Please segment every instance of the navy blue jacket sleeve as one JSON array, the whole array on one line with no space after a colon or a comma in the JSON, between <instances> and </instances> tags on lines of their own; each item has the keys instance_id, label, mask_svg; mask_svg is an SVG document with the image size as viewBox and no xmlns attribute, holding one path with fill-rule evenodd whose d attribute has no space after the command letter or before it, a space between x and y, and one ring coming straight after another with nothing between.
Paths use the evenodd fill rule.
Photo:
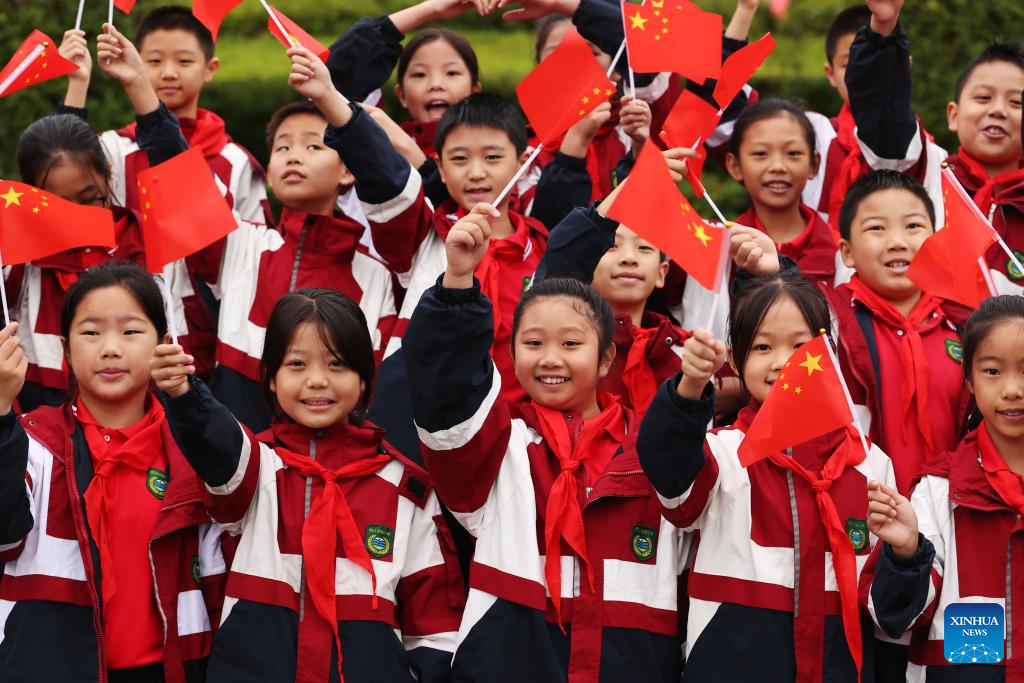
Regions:
<instances>
[{"instance_id":1,"label":"navy blue jacket sleeve","mask_svg":"<svg viewBox=\"0 0 1024 683\"><path fill-rule=\"evenodd\" d=\"M594 272L601 258L613 244L618 223L599 214L595 207L580 207L575 209L551 231L545 253L538 265L535 275L536 280L552 277L571 277L589 284L593 279Z\"/></svg>"},{"instance_id":2,"label":"navy blue jacket sleeve","mask_svg":"<svg viewBox=\"0 0 1024 683\"><path fill-rule=\"evenodd\" d=\"M714 386L709 382L699 400L684 399L675 390L682 376L681 371L659 387L643 419L637 441L637 449L641 465L646 475L658 493L666 498L676 498L690 488L706 461L704 445L708 425L714 413Z\"/></svg>"},{"instance_id":3,"label":"navy blue jacket sleeve","mask_svg":"<svg viewBox=\"0 0 1024 683\"><path fill-rule=\"evenodd\" d=\"M494 334L491 302L480 290L478 280L471 289L445 289L439 277L437 284L423 294L410 320L402 345L406 355L407 370L416 425L430 432L441 431L468 420L484 402L492 387L494 366L489 354Z\"/></svg>"},{"instance_id":4,"label":"navy blue jacket sleeve","mask_svg":"<svg viewBox=\"0 0 1024 683\"><path fill-rule=\"evenodd\" d=\"M58 104L56 111L57 114L68 114L73 115L87 122L89 121L88 109L85 107L76 107L67 105L62 102Z\"/></svg>"},{"instance_id":5,"label":"navy blue jacket sleeve","mask_svg":"<svg viewBox=\"0 0 1024 683\"><path fill-rule=\"evenodd\" d=\"M155 110L147 114L136 116L137 126L137 141L141 149L146 153L150 166L154 166L170 159L178 154L187 150L188 145L181 131L177 117L161 102L160 106Z\"/></svg>"},{"instance_id":6,"label":"navy blue jacket sleeve","mask_svg":"<svg viewBox=\"0 0 1024 683\"><path fill-rule=\"evenodd\" d=\"M909 38L899 24L890 36L884 37L872 30L869 24L861 28L852 44L845 80L848 90L850 107L857 126L858 136L875 154L884 159L903 159L910 143L917 131L917 121L912 107Z\"/></svg>"},{"instance_id":7,"label":"navy blue jacket sleeve","mask_svg":"<svg viewBox=\"0 0 1024 683\"><path fill-rule=\"evenodd\" d=\"M924 608L928 595L935 552L933 544L922 533L919 537L918 552L908 559L896 556L888 543L882 542L870 590L877 622L884 632L892 638L898 638L907 631Z\"/></svg>"},{"instance_id":8,"label":"navy blue jacket sleeve","mask_svg":"<svg viewBox=\"0 0 1024 683\"><path fill-rule=\"evenodd\" d=\"M624 40L624 31L621 7L620 3L609 0L582 0L572 18L573 23L582 37L595 45L608 55L614 58ZM614 67L624 78L628 78L628 63L625 49ZM636 74L634 76L635 86L642 87L649 85L658 74Z\"/></svg>"},{"instance_id":9,"label":"navy blue jacket sleeve","mask_svg":"<svg viewBox=\"0 0 1024 683\"><path fill-rule=\"evenodd\" d=\"M29 498L26 494L26 474L28 463L28 438L13 410L6 415L0 417L0 545L10 545L20 541L32 530L33 522ZM37 486L48 486L50 482L32 482Z\"/></svg>"},{"instance_id":10,"label":"navy blue jacket sleeve","mask_svg":"<svg viewBox=\"0 0 1024 683\"><path fill-rule=\"evenodd\" d=\"M243 432L238 422L224 405L216 400L205 383L194 377L190 378L191 390L177 398L169 398L165 403L166 418L178 446L195 471L208 486L215 487L226 485L238 468L243 441Z\"/></svg>"},{"instance_id":11,"label":"navy blue jacket sleeve","mask_svg":"<svg viewBox=\"0 0 1024 683\"><path fill-rule=\"evenodd\" d=\"M384 86L396 66L402 51L401 41L404 37L388 16L364 18L352 25L331 47L327 65L336 89L350 99L356 101L363 101L375 90Z\"/></svg>"},{"instance_id":12,"label":"navy blue jacket sleeve","mask_svg":"<svg viewBox=\"0 0 1024 683\"><path fill-rule=\"evenodd\" d=\"M417 170L422 179L424 195L431 201L432 206L436 207L445 201L451 198L446 185L441 178L437 162L434 158L428 156L424 162Z\"/></svg>"},{"instance_id":13,"label":"navy blue jacket sleeve","mask_svg":"<svg viewBox=\"0 0 1024 683\"><path fill-rule=\"evenodd\" d=\"M413 169L406 159L394 149L384 130L360 107L350 103L354 114L345 126L339 128L328 126L324 136L325 144L335 150L356 179L355 188L361 201L376 204L385 202L399 195L406 186Z\"/></svg>"},{"instance_id":14,"label":"navy blue jacket sleeve","mask_svg":"<svg viewBox=\"0 0 1024 683\"><path fill-rule=\"evenodd\" d=\"M558 151L552 161L544 168L538 181L530 216L539 220L550 229L559 224L576 207L586 206L590 201L593 191L592 180L586 168L586 159L567 155Z\"/></svg>"}]
</instances>

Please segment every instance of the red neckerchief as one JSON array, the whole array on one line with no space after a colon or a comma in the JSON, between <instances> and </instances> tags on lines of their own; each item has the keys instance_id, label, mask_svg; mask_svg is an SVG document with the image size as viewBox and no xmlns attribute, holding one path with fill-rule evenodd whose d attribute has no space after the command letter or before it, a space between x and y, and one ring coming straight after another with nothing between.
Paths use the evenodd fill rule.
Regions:
<instances>
[{"instance_id":1,"label":"red neckerchief","mask_svg":"<svg viewBox=\"0 0 1024 683\"><path fill-rule=\"evenodd\" d=\"M533 400L531 404L536 414L539 428L547 446L557 457L561 470L550 488L545 510L545 578L558 621L561 628L560 604L561 596L561 538L565 540L586 567L586 576L592 588L594 584L593 568L588 558L582 512L579 501L576 473L586 462L591 453L591 444L602 431L623 426L623 411L618 398L603 393L600 397L605 405L600 415L588 421L578 434L570 434L564 412L544 407Z\"/></svg>"},{"instance_id":2,"label":"red neckerchief","mask_svg":"<svg viewBox=\"0 0 1024 683\"><path fill-rule=\"evenodd\" d=\"M829 225L832 230L834 241L838 244L840 237L838 226L838 218L842 202L850 188L862 174L862 151L856 137L856 124L851 110L848 104L844 104L836 120L837 142L846 154L835 177L830 192L828 205L829 217Z\"/></svg>"},{"instance_id":3,"label":"red neckerchief","mask_svg":"<svg viewBox=\"0 0 1024 683\"><path fill-rule=\"evenodd\" d=\"M330 625L338 652L338 672L342 670L342 654L337 622L337 610L335 580L337 546L339 538L347 558L363 568L370 574L373 588L372 607L377 608L377 581L370 556L363 544L363 537L357 526L341 486L342 480L368 476L382 469L392 458L385 454L360 459L333 470L327 468L312 458L289 451L279 444L274 444L274 451L288 467L294 469L304 477L318 477L324 482L322 492L312 503L302 529L303 557L310 596L318 613Z\"/></svg>"},{"instance_id":4,"label":"red neckerchief","mask_svg":"<svg viewBox=\"0 0 1024 683\"><path fill-rule=\"evenodd\" d=\"M952 163L958 179L973 196L975 203L985 216L989 216L991 209L997 205L1012 205L1024 214L1024 161L1019 168L990 178L983 166L970 157L961 145L956 156Z\"/></svg>"},{"instance_id":5,"label":"red neckerchief","mask_svg":"<svg viewBox=\"0 0 1024 683\"><path fill-rule=\"evenodd\" d=\"M842 443L832 453L822 468L820 477L794 459L777 450L768 456L768 460L780 468L791 471L806 481L814 492L820 518L826 532L839 594L843 624L846 640L860 679L862 662L862 645L859 614L857 568L854 550L829 492L832 483L841 477L847 468L858 466L866 457L858 435L848 426ZM804 641L803 635L814 629L823 630L822 622L804 611L795 608L794 613L794 644ZM746 421L750 413L749 409L741 413L734 426L745 432L749 425ZM806 665L805 658L797 657L797 680L802 680L801 671Z\"/></svg>"},{"instance_id":6,"label":"red neckerchief","mask_svg":"<svg viewBox=\"0 0 1024 683\"><path fill-rule=\"evenodd\" d=\"M652 338L660 331L660 326L645 328L633 326L633 337L622 373L622 381L628 391L633 409L639 419L642 418L654 397L658 384L648 359L648 347Z\"/></svg>"},{"instance_id":7,"label":"red neckerchief","mask_svg":"<svg viewBox=\"0 0 1024 683\"><path fill-rule=\"evenodd\" d=\"M110 525L110 507L115 504L116 490L111 487L111 478L118 467L124 466L144 472L148 471L157 457L164 452L162 429L165 419L164 407L154 396L148 395L149 408L141 420L120 430L128 436L127 441L115 450L111 448L101 432L102 427L88 412L80 398L75 401L74 412L77 420L82 427L93 460L93 477L84 496L89 526L100 553L101 566L113 568L114 564L112 538L115 531ZM116 584L113 571L104 571L101 576L103 601L106 605L116 592Z\"/></svg>"},{"instance_id":8,"label":"red neckerchief","mask_svg":"<svg viewBox=\"0 0 1024 683\"><path fill-rule=\"evenodd\" d=\"M875 293L855 274L848 284L855 298L870 310L872 314L887 325L903 332L899 350L903 375L902 394L905 418L912 405L916 405L917 423L927 449L925 461L936 455L928 409L928 369L920 332L922 325L936 312L941 310L942 299L923 293L911 312L909 317L905 317L890 304Z\"/></svg>"},{"instance_id":9,"label":"red neckerchief","mask_svg":"<svg viewBox=\"0 0 1024 683\"><path fill-rule=\"evenodd\" d=\"M438 156L435 145L436 133L439 121L434 121L424 122L413 120L409 120L399 124L403 131L410 135L424 154L437 160Z\"/></svg>"},{"instance_id":10,"label":"red neckerchief","mask_svg":"<svg viewBox=\"0 0 1024 683\"><path fill-rule=\"evenodd\" d=\"M999 496L1008 508L1024 515L1024 478L1009 468L1005 460L992 440L985 422L977 430L977 438L981 468L988 483Z\"/></svg>"},{"instance_id":11,"label":"red neckerchief","mask_svg":"<svg viewBox=\"0 0 1024 683\"><path fill-rule=\"evenodd\" d=\"M187 118L179 118L179 124L180 128L190 148L197 148L201 150L205 159L209 159L218 156L227 144L231 143L231 138L226 132L225 122L214 112L199 108L195 119ZM137 123L134 122L118 130L118 134L133 140L137 138Z\"/></svg>"}]
</instances>

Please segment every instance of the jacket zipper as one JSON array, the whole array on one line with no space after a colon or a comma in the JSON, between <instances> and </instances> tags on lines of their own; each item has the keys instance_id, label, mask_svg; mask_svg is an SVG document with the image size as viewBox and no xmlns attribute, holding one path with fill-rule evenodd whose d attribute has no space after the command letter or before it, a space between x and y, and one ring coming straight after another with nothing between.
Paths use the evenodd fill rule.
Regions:
<instances>
[{"instance_id":1,"label":"jacket zipper","mask_svg":"<svg viewBox=\"0 0 1024 683\"><path fill-rule=\"evenodd\" d=\"M152 550L152 543L170 534L164 534L150 539L147 545L147 553L153 584L154 592L154 596L161 619L163 623L164 633L164 642L165 646L168 639L169 627L168 621L160 597L159 584L158 584ZM181 507L194 504L202 501L199 499L192 499L194 500L183 501L161 508L161 513Z\"/></svg>"},{"instance_id":2,"label":"jacket zipper","mask_svg":"<svg viewBox=\"0 0 1024 683\"><path fill-rule=\"evenodd\" d=\"M304 604L306 580L305 577L305 558L303 555L300 566L300 584L299 607L299 623L304 619ZM311 493L313 476L306 477L304 503L304 513L303 520L305 521L308 517L311 505ZM311 439L309 448L310 452L310 458L315 460L316 454L316 441Z\"/></svg>"},{"instance_id":3,"label":"jacket zipper","mask_svg":"<svg viewBox=\"0 0 1024 683\"><path fill-rule=\"evenodd\" d=\"M297 245L291 273L288 292L293 292L296 288L301 256L308 226L305 220L297 244Z\"/></svg>"}]
</instances>

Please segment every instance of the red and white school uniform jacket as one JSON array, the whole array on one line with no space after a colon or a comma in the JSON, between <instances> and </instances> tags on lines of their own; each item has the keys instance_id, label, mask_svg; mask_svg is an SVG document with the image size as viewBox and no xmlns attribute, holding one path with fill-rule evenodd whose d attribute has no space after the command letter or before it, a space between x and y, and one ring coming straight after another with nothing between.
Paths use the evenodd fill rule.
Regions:
<instances>
[{"instance_id":1,"label":"red and white school uniform jacket","mask_svg":"<svg viewBox=\"0 0 1024 683\"><path fill-rule=\"evenodd\" d=\"M427 473L390 449L381 431L368 422L360 425L342 423L317 431L291 423L275 423L271 430L257 437L239 424L198 379L188 393L169 402L168 416L182 449L205 482L204 498L211 515L240 540L229 575L222 619L208 671L208 681L258 680L281 683L296 681L338 681L338 664L331 625L321 617L312 599L310 558L304 551L303 532L327 491L325 478L305 475L285 462L282 455L311 459L332 472L383 455L384 464L371 472L336 479L354 524L355 543L366 551L376 579L376 600L371 575L346 549L344 536L324 559L334 559L334 589L345 680L402 683L447 681L465 592L452 545Z\"/></svg>"},{"instance_id":2,"label":"red and white school uniform jacket","mask_svg":"<svg viewBox=\"0 0 1024 683\"><path fill-rule=\"evenodd\" d=\"M834 283L837 259L837 245L827 223L818 213L808 206L801 204L800 213L804 221L804 228L797 237L785 243L775 243L779 253L789 257L795 261L802 276L813 283L822 282L830 286ZM753 206L748 211L736 219L736 222L766 232Z\"/></svg>"},{"instance_id":3,"label":"red and white school uniform jacket","mask_svg":"<svg viewBox=\"0 0 1024 683\"><path fill-rule=\"evenodd\" d=\"M425 292L410 323L403 347L422 450L441 497L457 519L477 539L470 574L470 591L452 669L456 680L503 681L678 681L682 667L677 583L689 553L689 538L662 519L655 493L641 472L633 444L638 426L630 410L602 437L619 443L602 473L587 473L585 465L574 474L593 583L588 582L585 565L564 539L560 539L560 609L565 631L560 630L545 573L545 529L548 497L562 466L542 436L534 406L511 404L502 397L499 378L489 354L493 324L490 302L478 289L448 290L437 286ZM583 430L581 414L565 413L567 423Z\"/></svg>"},{"instance_id":4,"label":"red and white school uniform jacket","mask_svg":"<svg viewBox=\"0 0 1024 683\"><path fill-rule=\"evenodd\" d=\"M812 487L804 478L765 459L743 468L737 452L746 432L737 425L707 432L715 407L710 383L699 401L683 399L676 391L679 375L661 386L644 419L637 445L641 464L659 495L665 517L682 529L700 534L688 584L689 602L687 633L686 674L694 680L731 681L858 680L841 620L840 601L829 543ZM876 446L871 446L869 455L857 465L845 469L827 488L854 549L858 575L877 539L867 532L867 480L895 482L890 459ZM843 439L840 431L794 446L790 456L819 477L821 468ZM748 426L756 414L756 403L740 412L738 423ZM870 657L871 637L863 637L865 661ZM799 612L811 621L801 630ZM866 664L864 680L870 680L870 666ZM808 676L799 680L796 667Z\"/></svg>"},{"instance_id":5,"label":"red and white school uniform jacket","mask_svg":"<svg viewBox=\"0 0 1024 683\"><path fill-rule=\"evenodd\" d=\"M927 680L995 682L1024 680L1024 627L1024 587L1019 578L1024 568L1024 525L1019 511L1008 506L987 480L982 468L977 431L969 433L956 449L941 455L924 467L911 499L921 533L918 553L910 558L898 558L884 542L876 550L862 578L862 599L878 625L891 637L912 631L906 680L910 683L923 683ZM1005 609L1005 659L997 663L956 665L949 662L944 646L945 608L953 603L992 603Z\"/></svg>"},{"instance_id":6,"label":"red and white school uniform jacket","mask_svg":"<svg viewBox=\"0 0 1024 683\"><path fill-rule=\"evenodd\" d=\"M0 562L6 563L0 585L0 679L7 681L107 681L106 656L118 643L105 641L100 590L99 554L86 519L84 496L93 478L93 465L87 442L69 403L56 407L42 407L17 419L12 413L0 418L0 544ZM157 604L138 606L158 611L164 628L163 676L169 683L204 682L203 661L210 653L213 632L222 608L226 568L219 541L221 531L203 509L199 479L175 445L169 425L163 425L163 440L169 474L148 550ZM156 483L149 491L160 491Z\"/></svg>"}]
</instances>

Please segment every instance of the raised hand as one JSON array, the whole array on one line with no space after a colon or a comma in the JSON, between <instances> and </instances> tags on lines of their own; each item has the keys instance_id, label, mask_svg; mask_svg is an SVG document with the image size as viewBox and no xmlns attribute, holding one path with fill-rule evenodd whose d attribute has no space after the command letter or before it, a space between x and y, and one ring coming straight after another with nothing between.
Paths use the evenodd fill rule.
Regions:
<instances>
[{"instance_id":1,"label":"raised hand","mask_svg":"<svg viewBox=\"0 0 1024 683\"><path fill-rule=\"evenodd\" d=\"M188 392L191 388L187 378L195 373L194 358L184 352L183 347L177 344L161 344L155 348L150 362L151 372L151 378L158 388L173 398L177 398Z\"/></svg>"},{"instance_id":2,"label":"raised hand","mask_svg":"<svg viewBox=\"0 0 1024 683\"><path fill-rule=\"evenodd\" d=\"M683 376L677 387L677 392L682 397L695 400L700 398L707 384L726 362L726 345L706 329L696 328L684 343L681 368Z\"/></svg>"},{"instance_id":3,"label":"raised hand","mask_svg":"<svg viewBox=\"0 0 1024 683\"><path fill-rule=\"evenodd\" d=\"M581 0L488 0L488 13L496 9L504 8L509 4L514 4L522 6L503 13L503 19L510 20L530 20L553 14L561 14L571 17L579 6Z\"/></svg>"},{"instance_id":4,"label":"raised hand","mask_svg":"<svg viewBox=\"0 0 1024 683\"><path fill-rule=\"evenodd\" d=\"M894 553L901 557L911 557L918 551L919 531L917 515L908 499L893 489L877 481L869 481L867 485L868 491L868 509L867 526L869 531L891 546Z\"/></svg>"},{"instance_id":5,"label":"raised hand","mask_svg":"<svg viewBox=\"0 0 1024 683\"><path fill-rule=\"evenodd\" d=\"M456 288L467 289L472 287L475 269L485 255L490 242L491 234L490 220L500 217L500 213L491 205L486 203L478 203L466 216L454 224L449 233L446 242L447 267L441 284L446 288Z\"/></svg>"},{"instance_id":6,"label":"raised hand","mask_svg":"<svg viewBox=\"0 0 1024 683\"><path fill-rule=\"evenodd\" d=\"M903 0L867 0L866 3L872 14L871 25L872 30L884 36L888 36L894 31L899 18L902 7L904 3Z\"/></svg>"},{"instance_id":7,"label":"raised hand","mask_svg":"<svg viewBox=\"0 0 1024 683\"><path fill-rule=\"evenodd\" d=\"M589 114L568 129L559 150L564 154L579 158L586 157L587 149L599 130L611 117L611 106L610 102L604 102L597 107Z\"/></svg>"},{"instance_id":8,"label":"raised hand","mask_svg":"<svg viewBox=\"0 0 1024 683\"><path fill-rule=\"evenodd\" d=\"M650 106L646 101L627 96L622 98L622 107L620 111L619 121L624 131L631 139L634 157L638 156L640 150L650 137L650 130L652 118Z\"/></svg>"},{"instance_id":9,"label":"raised hand","mask_svg":"<svg viewBox=\"0 0 1024 683\"><path fill-rule=\"evenodd\" d=\"M299 94L310 99L317 107L332 126L339 127L346 125L351 119L353 112L346 99L335 88L326 65L303 45L295 45L286 51L292 63L288 78L289 86Z\"/></svg>"},{"instance_id":10,"label":"raised hand","mask_svg":"<svg viewBox=\"0 0 1024 683\"><path fill-rule=\"evenodd\" d=\"M58 51L61 56L77 65L79 69L68 76L70 80L83 82L88 84L91 74L92 60L85 32L77 29L69 29L64 34L63 39Z\"/></svg>"},{"instance_id":11,"label":"raised hand","mask_svg":"<svg viewBox=\"0 0 1024 683\"><path fill-rule=\"evenodd\" d=\"M106 32L97 36L97 61L101 69L120 83L131 101L137 114L148 114L159 108L160 102L151 84L143 62L135 46L111 24L104 24L102 29Z\"/></svg>"},{"instance_id":12,"label":"raised hand","mask_svg":"<svg viewBox=\"0 0 1024 683\"><path fill-rule=\"evenodd\" d=\"M20 339L16 335L19 326L18 322L12 322L0 330L0 415L5 415L11 412L13 404L24 385L28 362L21 347Z\"/></svg>"},{"instance_id":13,"label":"raised hand","mask_svg":"<svg viewBox=\"0 0 1024 683\"><path fill-rule=\"evenodd\" d=\"M774 243L768 235L754 228L733 223L730 227L730 256L737 267L754 275L768 275L776 272L780 269L779 256Z\"/></svg>"},{"instance_id":14,"label":"raised hand","mask_svg":"<svg viewBox=\"0 0 1024 683\"><path fill-rule=\"evenodd\" d=\"M662 152L663 156L667 163L673 182L677 184L682 182L687 176L685 161L690 158L695 158L699 155L696 150L682 147L667 150Z\"/></svg>"}]
</instances>

